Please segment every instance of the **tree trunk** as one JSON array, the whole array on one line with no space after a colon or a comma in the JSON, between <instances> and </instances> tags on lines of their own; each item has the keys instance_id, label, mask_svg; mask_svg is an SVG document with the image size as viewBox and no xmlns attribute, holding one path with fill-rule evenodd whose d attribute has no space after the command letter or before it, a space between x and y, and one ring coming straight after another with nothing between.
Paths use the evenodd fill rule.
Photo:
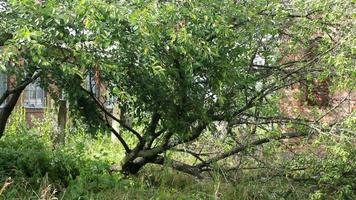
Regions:
<instances>
[{"instance_id":1,"label":"tree trunk","mask_svg":"<svg viewBox=\"0 0 356 200\"><path fill-rule=\"evenodd\" d=\"M67 119L67 101L65 100L60 100L59 104L58 115L58 126L61 131L64 131L66 127Z\"/></svg>"},{"instance_id":2,"label":"tree trunk","mask_svg":"<svg viewBox=\"0 0 356 200\"><path fill-rule=\"evenodd\" d=\"M58 128L55 134L54 139L54 146L55 148L60 145L65 143L65 139L66 135L65 136L65 131L67 120L67 101L62 99L63 100L59 100L58 117Z\"/></svg>"},{"instance_id":3,"label":"tree trunk","mask_svg":"<svg viewBox=\"0 0 356 200\"><path fill-rule=\"evenodd\" d=\"M1 99L1 103L3 103L6 99L7 97L7 100L4 106L0 111L0 138L3 136L6 126L8 120L10 116L16 105L16 104L20 97L22 93L28 85L38 78L41 74L41 72L34 72L31 76L25 77L25 79L24 80L20 82L20 84L10 90L11 91L7 90L2 96Z\"/></svg>"},{"instance_id":4,"label":"tree trunk","mask_svg":"<svg viewBox=\"0 0 356 200\"><path fill-rule=\"evenodd\" d=\"M136 174L140 171L145 164L140 164L132 163L128 163L130 164L126 165L126 167L121 169L120 171L125 174L132 174L130 175Z\"/></svg>"},{"instance_id":5,"label":"tree trunk","mask_svg":"<svg viewBox=\"0 0 356 200\"><path fill-rule=\"evenodd\" d=\"M128 175L131 174L137 174L142 168L144 166L148 163L148 161L147 159L142 157L139 157L131 161L125 162L127 163L123 163L120 165L113 165L110 170L111 171L118 171Z\"/></svg>"},{"instance_id":6,"label":"tree trunk","mask_svg":"<svg viewBox=\"0 0 356 200\"><path fill-rule=\"evenodd\" d=\"M135 158L133 161L125 163L121 165L115 165L111 166L110 171L122 172L123 174L132 175L137 174L145 165L150 163L153 164L164 165L166 164L176 170L196 177L198 178L202 178L201 169L195 166L190 165L174 160L169 160L167 164L166 161L164 157L159 155L155 155L148 158L140 157Z\"/></svg>"},{"instance_id":7,"label":"tree trunk","mask_svg":"<svg viewBox=\"0 0 356 200\"><path fill-rule=\"evenodd\" d=\"M2 95L1 99L1 103L2 103L7 99L3 108L0 109L0 138L3 136L6 126L8 119L16 105L22 93L29 84L35 80L40 76L41 72L36 73L35 71L32 75L34 76L29 76L22 81L21 80L20 84L15 87L11 89L11 91L8 90Z\"/></svg>"},{"instance_id":8,"label":"tree trunk","mask_svg":"<svg viewBox=\"0 0 356 200\"><path fill-rule=\"evenodd\" d=\"M8 119L12 112L19 98L20 97L23 90L19 90L10 95L7 102L5 103L4 107L0 109L0 138L3 136L6 126Z\"/></svg>"}]
</instances>

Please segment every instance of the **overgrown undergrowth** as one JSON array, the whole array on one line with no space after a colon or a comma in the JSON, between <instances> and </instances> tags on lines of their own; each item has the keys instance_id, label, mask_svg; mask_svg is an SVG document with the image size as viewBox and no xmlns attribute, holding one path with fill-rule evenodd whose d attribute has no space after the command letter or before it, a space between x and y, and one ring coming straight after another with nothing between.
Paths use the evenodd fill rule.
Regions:
<instances>
[{"instance_id":1,"label":"overgrown undergrowth","mask_svg":"<svg viewBox=\"0 0 356 200\"><path fill-rule=\"evenodd\" d=\"M201 180L172 170L168 167L148 166L136 176L125 176L119 173L111 173L109 169L111 165L118 162L123 156L124 152L117 143L113 142L108 134L100 133L94 137L87 134L84 128L69 130L65 145L57 149L53 148L51 136L54 129L50 121L38 122L34 128L29 129L25 125L23 116L19 114L13 116L12 122L9 126L5 135L0 141L0 199L7 199L353 199L355 195L354 159L355 148L349 145L340 143L334 150L333 154L329 154L330 158L319 162L313 161L312 156L306 157L301 156L298 165L308 163L311 169L297 172L288 172L279 175L269 176L267 170L242 170L233 172L237 177L233 181L225 176L231 176L231 173L222 173L218 170L209 177ZM302 175L308 179L296 179Z\"/></svg>"}]
</instances>

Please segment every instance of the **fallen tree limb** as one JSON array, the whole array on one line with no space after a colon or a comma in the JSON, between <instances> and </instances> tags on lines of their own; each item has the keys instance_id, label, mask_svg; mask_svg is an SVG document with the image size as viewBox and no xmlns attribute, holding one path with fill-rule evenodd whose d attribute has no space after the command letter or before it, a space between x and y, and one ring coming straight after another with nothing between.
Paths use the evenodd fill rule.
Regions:
<instances>
[{"instance_id":1,"label":"fallen tree limb","mask_svg":"<svg viewBox=\"0 0 356 200\"><path fill-rule=\"evenodd\" d=\"M279 136L275 137L268 137L256 140L255 141L251 143L238 146L235 147L229 151L223 153L210 159L203 162L197 165L198 169L199 168L205 167L213 163L224 159L228 157L236 154L245 150L250 147L254 146L258 146L272 141L274 140L278 140L290 138L300 137L305 135L305 133L293 132L289 133L285 133Z\"/></svg>"}]
</instances>

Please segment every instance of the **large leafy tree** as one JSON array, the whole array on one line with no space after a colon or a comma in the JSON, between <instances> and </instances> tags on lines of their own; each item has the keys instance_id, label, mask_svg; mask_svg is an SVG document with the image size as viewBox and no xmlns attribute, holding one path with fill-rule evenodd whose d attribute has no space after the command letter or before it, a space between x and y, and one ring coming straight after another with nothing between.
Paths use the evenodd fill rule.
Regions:
<instances>
[{"instance_id":1,"label":"large leafy tree","mask_svg":"<svg viewBox=\"0 0 356 200\"><path fill-rule=\"evenodd\" d=\"M355 74L353 68L350 8L352 3L340 1L318 1L307 3L300 1L234 1L230 0L182 1L105 1L101 0L81 1L7 1L1 15L1 68L8 74L15 74L18 86L28 83L40 76L40 84L51 92L55 99L62 90L68 95L73 113L84 116L86 122L93 127L106 126L116 135L127 153L121 164L120 170L129 173L136 173L147 163L163 164L169 162L173 168L198 176L201 172L211 170L212 164L237 154L253 146L258 146L271 141L307 135L306 129L296 129L292 132L282 132L279 126L269 126L270 123L284 124L289 123L308 124L307 120L292 119L281 116L278 105L279 92L285 88L309 78L321 78L332 76L334 83L343 78L342 86L352 87ZM201 161L192 165L164 156L167 151L173 150L204 137L216 137L222 128L226 131L220 135L229 137L225 147L226 151L203 159L199 153L189 152ZM83 87L84 79L90 71L97 71L100 82L106 86L108 95L115 97L119 108L132 118L132 123L109 112L93 90ZM111 127L109 120L117 121L122 129L118 131ZM135 144L127 142L128 135L132 135ZM11 90L1 99L11 98ZM240 135L249 136L241 139Z\"/></svg>"}]
</instances>

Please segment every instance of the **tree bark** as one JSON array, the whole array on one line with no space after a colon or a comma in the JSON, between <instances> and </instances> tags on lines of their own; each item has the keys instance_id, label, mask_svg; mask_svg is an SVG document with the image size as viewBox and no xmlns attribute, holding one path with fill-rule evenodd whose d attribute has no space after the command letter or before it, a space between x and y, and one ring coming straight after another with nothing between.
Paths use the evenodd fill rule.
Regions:
<instances>
[{"instance_id":1,"label":"tree bark","mask_svg":"<svg viewBox=\"0 0 356 200\"><path fill-rule=\"evenodd\" d=\"M20 97L23 90L24 89L17 91L10 95L7 102L5 103L4 107L0 109L0 138L3 136L6 126L8 119L12 112L19 98Z\"/></svg>"},{"instance_id":2,"label":"tree bark","mask_svg":"<svg viewBox=\"0 0 356 200\"><path fill-rule=\"evenodd\" d=\"M132 175L137 174L145 165L150 163L153 164L163 165L167 164L174 169L181 172L194 176L198 178L202 178L203 177L201 173L202 171L201 169L195 166L187 164L184 163L176 160L169 160L167 161L163 156L157 155L149 158L139 157L135 158L133 161L120 165L113 165L110 169L111 172L116 171L122 172L123 174Z\"/></svg>"},{"instance_id":3,"label":"tree bark","mask_svg":"<svg viewBox=\"0 0 356 200\"><path fill-rule=\"evenodd\" d=\"M119 168L119 172L120 171L125 174L137 174L142 168L144 166L150 161L154 159L152 158L137 157L131 161L127 161L127 162L122 164Z\"/></svg>"},{"instance_id":4,"label":"tree bark","mask_svg":"<svg viewBox=\"0 0 356 200\"><path fill-rule=\"evenodd\" d=\"M126 157L121 165L113 165L109 171L119 171L125 174L137 174L145 165L150 163L154 164L163 165L167 164L167 165L176 170L184 173L189 174L198 178L203 178L202 172L206 171L210 171L210 165L226 158L237 154L240 152L244 151L250 147L255 146L259 146L274 140L278 140L305 136L305 133L293 132L289 133L285 133L279 136L275 137L269 137L258 139L250 143L242 145L239 145L232 149L221 154L204 161L201 161L201 163L194 165L187 164L176 160L171 159L167 159L159 154L163 152L169 150L169 147L158 151L157 149L143 150L133 150L137 153L131 152L133 154L127 154Z\"/></svg>"},{"instance_id":5,"label":"tree bark","mask_svg":"<svg viewBox=\"0 0 356 200\"><path fill-rule=\"evenodd\" d=\"M8 89L1 97L1 103L5 102L4 107L0 109L0 138L3 136L8 120L20 97L23 91L26 87L28 85L35 80L41 75L41 72L35 72L32 74L33 75L26 78L17 85L17 86L10 90ZM5 101L7 99L6 103Z\"/></svg>"},{"instance_id":6,"label":"tree bark","mask_svg":"<svg viewBox=\"0 0 356 200\"><path fill-rule=\"evenodd\" d=\"M56 132L55 130L54 143L54 148L56 148L60 145L64 144L66 135L65 134L65 130L67 122L67 101L63 99L59 100L58 114L57 118L58 128Z\"/></svg>"}]
</instances>

